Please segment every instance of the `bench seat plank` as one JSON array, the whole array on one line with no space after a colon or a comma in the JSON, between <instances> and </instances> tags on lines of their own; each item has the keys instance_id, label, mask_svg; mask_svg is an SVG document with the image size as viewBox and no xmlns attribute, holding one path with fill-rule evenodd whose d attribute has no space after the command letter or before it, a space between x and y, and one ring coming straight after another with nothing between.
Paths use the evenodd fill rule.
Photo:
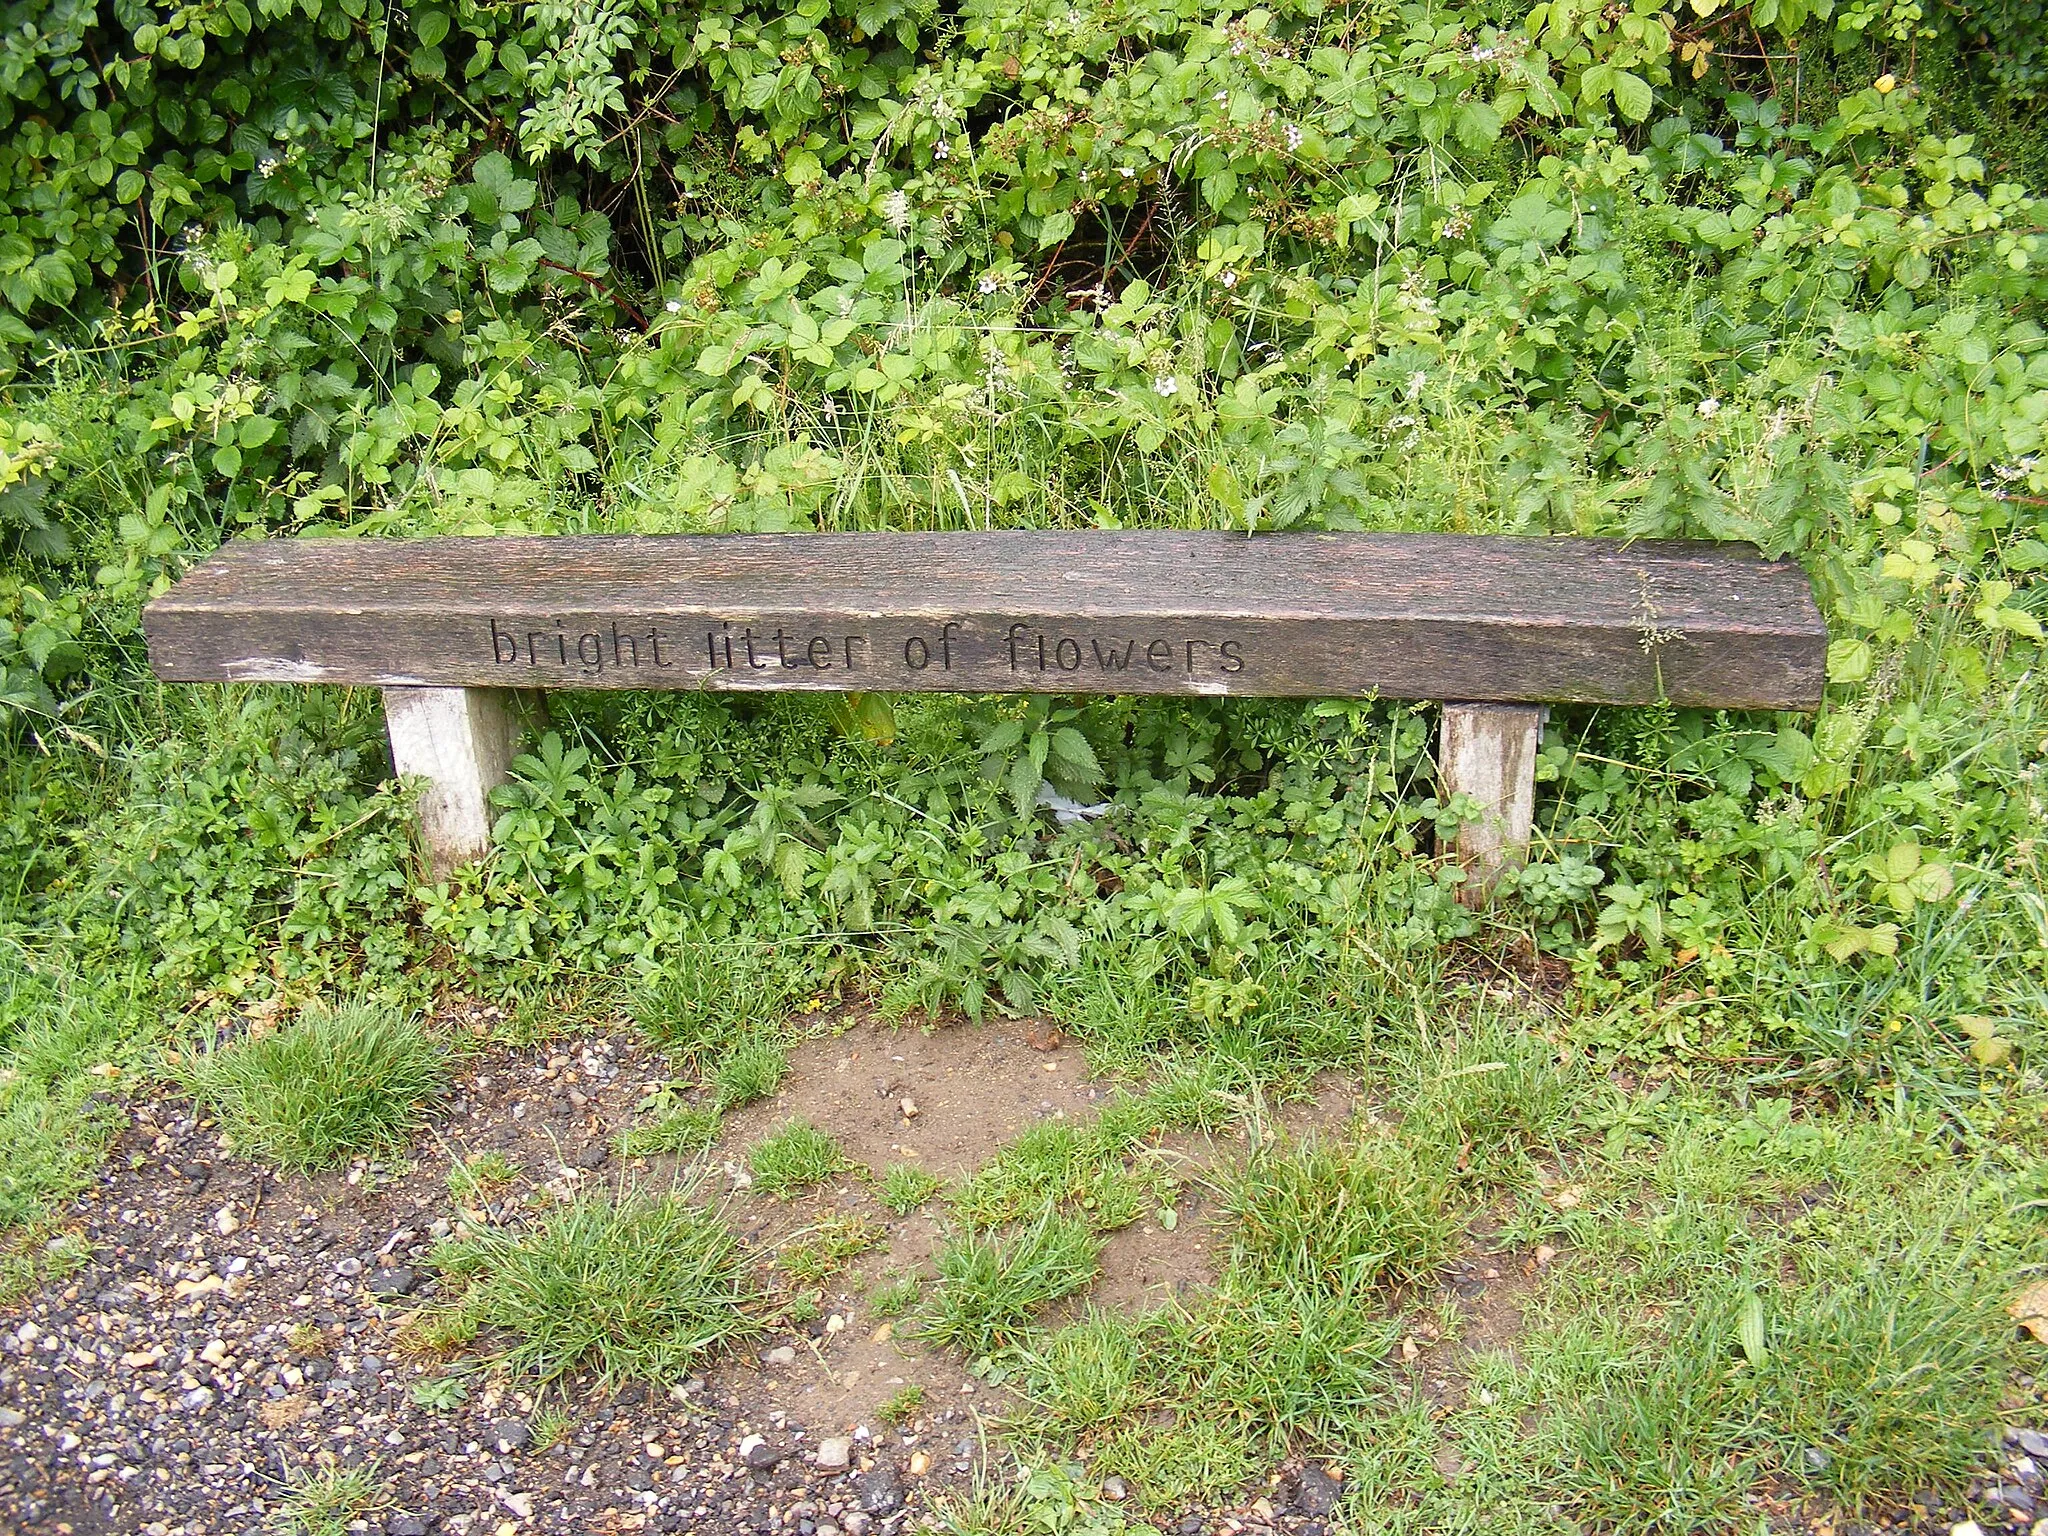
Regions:
<instances>
[{"instance_id":1,"label":"bench seat plank","mask_svg":"<svg viewBox=\"0 0 2048 1536\"><path fill-rule=\"evenodd\" d=\"M1814 709L1822 694L1826 631L1801 569L1730 545L1466 536L1168 531L1022 531L978 533L277 540L231 544L200 563L143 615L153 667L165 680L532 688L687 688L1387 697Z\"/></svg>"}]
</instances>

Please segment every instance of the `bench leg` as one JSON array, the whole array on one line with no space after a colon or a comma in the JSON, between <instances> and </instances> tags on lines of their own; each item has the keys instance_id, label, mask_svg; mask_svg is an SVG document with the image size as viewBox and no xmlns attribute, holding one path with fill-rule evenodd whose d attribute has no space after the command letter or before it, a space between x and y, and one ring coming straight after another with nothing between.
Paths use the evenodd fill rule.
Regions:
<instances>
[{"instance_id":1,"label":"bench leg","mask_svg":"<svg viewBox=\"0 0 2048 1536\"><path fill-rule=\"evenodd\" d=\"M1468 905L1483 904L1504 871L1525 859L1533 825L1535 764L1546 710L1532 706L1446 703L1443 710L1439 763L1445 799L1462 792L1486 808L1481 819L1462 824L1454 838L1454 850L1468 874L1459 898Z\"/></svg>"},{"instance_id":2,"label":"bench leg","mask_svg":"<svg viewBox=\"0 0 2048 1536\"><path fill-rule=\"evenodd\" d=\"M401 775L422 777L430 782L418 805L422 836L431 872L436 878L483 856L490 847L492 816L488 798L490 790L507 781L518 733L508 691L494 689L389 687L382 690L395 771Z\"/></svg>"}]
</instances>

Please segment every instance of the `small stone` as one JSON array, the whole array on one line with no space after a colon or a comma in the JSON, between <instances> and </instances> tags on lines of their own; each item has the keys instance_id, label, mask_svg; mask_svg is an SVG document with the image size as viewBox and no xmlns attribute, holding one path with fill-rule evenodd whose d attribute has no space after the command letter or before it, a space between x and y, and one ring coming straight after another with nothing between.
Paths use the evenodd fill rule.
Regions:
<instances>
[{"instance_id":1,"label":"small stone","mask_svg":"<svg viewBox=\"0 0 2048 1536\"><path fill-rule=\"evenodd\" d=\"M835 1335L845 1330L847 1324L846 1319L841 1315L836 1313L829 1316L825 1325L825 1330L827 1334Z\"/></svg>"},{"instance_id":2,"label":"small stone","mask_svg":"<svg viewBox=\"0 0 2048 1536\"><path fill-rule=\"evenodd\" d=\"M1127 1482L1121 1476L1111 1476L1103 1481L1100 1492L1103 1498L1115 1502L1122 1502L1130 1496Z\"/></svg>"},{"instance_id":3,"label":"small stone","mask_svg":"<svg viewBox=\"0 0 2048 1536\"><path fill-rule=\"evenodd\" d=\"M904 1119L908 1120L916 1117L920 1112L915 1100L909 1096L905 1096L899 1102L899 1109Z\"/></svg>"},{"instance_id":4,"label":"small stone","mask_svg":"<svg viewBox=\"0 0 2048 1536\"><path fill-rule=\"evenodd\" d=\"M793 1346L783 1345L769 1350L762 1357L764 1363L771 1365L792 1365L796 1358L796 1351Z\"/></svg>"},{"instance_id":5,"label":"small stone","mask_svg":"<svg viewBox=\"0 0 2048 1536\"><path fill-rule=\"evenodd\" d=\"M780 1464L787 1456L787 1452L768 1443L763 1436L756 1434L748 1436L741 1442L738 1455L743 1463L754 1470L768 1470Z\"/></svg>"},{"instance_id":6,"label":"small stone","mask_svg":"<svg viewBox=\"0 0 2048 1536\"><path fill-rule=\"evenodd\" d=\"M529 1425L521 1419L508 1418L497 1421L492 1428L492 1440L500 1454L508 1454L524 1448L531 1443L532 1435Z\"/></svg>"},{"instance_id":7,"label":"small stone","mask_svg":"<svg viewBox=\"0 0 2048 1536\"><path fill-rule=\"evenodd\" d=\"M909 1458L907 1469L911 1475L921 1477L928 1473L931 1463L931 1459L928 1453L922 1450L916 1450Z\"/></svg>"},{"instance_id":8,"label":"small stone","mask_svg":"<svg viewBox=\"0 0 2048 1536\"><path fill-rule=\"evenodd\" d=\"M1320 1517L1333 1513L1341 1497L1341 1483L1319 1467L1310 1464L1302 1469L1294 1508L1303 1514Z\"/></svg>"},{"instance_id":9,"label":"small stone","mask_svg":"<svg viewBox=\"0 0 2048 1536\"><path fill-rule=\"evenodd\" d=\"M859 1479L859 1497L862 1510L872 1515L887 1515L901 1508L904 1502L904 1496L899 1475L891 1461L881 1460Z\"/></svg>"},{"instance_id":10,"label":"small stone","mask_svg":"<svg viewBox=\"0 0 2048 1536\"><path fill-rule=\"evenodd\" d=\"M2019 1429L2012 1437L2013 1443L2029 1456L2039 1459L2048 1459L2048 1435L2033 1429Z\"/></svg>"},{"instance_id":11,"label":"small stone","mask_svg":"<svg viewBox=\"0 0 2048 1536\"><path fill-rule=\"evenodd\" d=\"M16 1333L17 1340L25 1346L34 1344L42 1335L42 1330L32 1321L25 1321L19 1327Z\"/></svg>"},{"instance_id":12,"label":"small stone","mask_svg":"<svg viewBox=\"0 0 2048 1536\"><path fill-rule=\"evenodd\" d=\"M200 1352L200 1358L207 1363L219 1367L225 1365L228 1358L228 1350L224 1341L217 1338L210 1341Z\"/></svg>"},{"instance_id":13,"label":"small stone","mask_svg":"<svg viewBox=\"0 0 2048 1536\"><path fill-rule=\"evenodd\" d=\"M1978 1523L1972 1520L1964 1520L1951 1525L1949 1529L1949 1536L1985 1536L1983 1529Z\"/></svg>"},{"instance_id":14,"label":"small stone","mask_svg":"<svg viewBox=\"0 0 2048 1536\"><path fill-rule=\"evenodd\" d=\"M20 1427L26 1423L26 1415L20 1411L12 1408L0 1408L0 1429L11 1429Z\"/></svg>"},{"instance_id":15,"label":"small stone","mask_svg":"<svg viewBox=\"0 0 2048 1536\"><path fill-rule=\"evenodd\" d=\"M501 1501L508 1512L522 1520L530 1519L533 1511L533 1496L526 1493L501 1494Z\"/></svg>"},{"instance_id":16,"label":"small stone","mask_svg":"<svg viewBox=\"0 0 2048 1536\"><path fill-rule=\"evenodd\" d=\"M346 1278L353 1278L361 1273L363 1266L361 1259L349 1255L336 1263L335 1268L336 1273Z\"/></svg>"},{"instance_id":17,"label":"small stone","mask_svg":"<svg viewBox=\"0 0 2048 1536\"><path fill-rule=\"evenodd\" d=\"M213 1405L217 1398L214 1390L204 1387L198 1387L183 1393L181 1400L183 1406L190 1410L201 1411Z\"/></svg>"},{"instance_id":18,"label":"small stone","mask_svg":"<svg viewBox=\"0 0 2048 1536\"><path fill-rule=\"evenodd\" d=\"M427 1536L429 1527L423 1518L412 1515L395 1515L386 1524L386 1536Z\"/></svg>"},{"instance_id":19,"label":"small stone","mask_svg":"<svg viewBox=\"0 0 2048 1536\"><path fill-rule=\"evenodd\" d=\"M1547 1267L1557 1256L1558 1250L1553 1246L1545 1244L1538 1246L1535 1252L1535 1262L1538 1268Z\"/></svg>"},{"instance_id":20,"label":"small stone","mask_svg":"<svg viewBox=\"0 0 2048 1536\"><path fill-rule=\"evenodd\" d=\"M231 1236L240 1229L241 1223L234 1213L231 1207L223 1206L216 1214L214 1220L215 1230L223 1237Z\"/></svg>"},{"instance_id":21,"label":"small stone","mask_svg":"<svg viewBox=\"0 0 2048 1536\"><path fill-rule=\"evenodd\" d=\"M884 1322L875 1329L871 1336L871 1342L878 1344L889 1342L893 1337L893 1322Z\"/></svg>"},{"instance_id":22,"label":"small stone","mask_svg":"<svg viewBox=\"0 0 2048 1536\"><path fill-rule=\"evenodd\" d=\"M851 1463L852 1441L850 1437L830 1437L819 1442L815 1463L822 1470L843 1470Z\"/></svg>"},{"instance_id":23,"label":"small stone","mask_svg":"<svg viewBox=\"0 0 2048 1536\"><path fill-rule=\"evenodd\" d=\"M425 1278L420 1272L409 1266L402 1265L377 1270L366 1282L366 1287L373 1295L393 1297L406 1296L419 1287Z\"/></svg>"}]
</instances>

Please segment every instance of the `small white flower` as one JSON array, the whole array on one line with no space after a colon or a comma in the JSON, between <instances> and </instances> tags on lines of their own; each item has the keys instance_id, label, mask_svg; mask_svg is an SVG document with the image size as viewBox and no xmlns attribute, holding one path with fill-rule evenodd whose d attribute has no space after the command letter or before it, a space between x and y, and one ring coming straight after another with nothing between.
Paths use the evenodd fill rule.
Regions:
<instances>
[{"instance_id":1,"label":"small white flower","mask_svg":"<svg viewBox=\"0 0 2048 1536\"><path fill-rule=\"evenodd\" d=\"M882 208L883 218L890 226L899 230L907 228L910 217L910 207L907 195L900 189L891 192L884 200Z\"/></svg>"},{"instance_id":2,"label":"small white flower","mask_svg":"<svg viewBox=\"0 0 2048 1536\"><path fill-rule=\"evenodd\" d=\"M1470 57L1473 62L1482 63L1490 61L1496 57L1499 49L1492 47L1476 47L1471 50Z\"/></svg>"},{"instance_id":3,"label":"small white flower","mask_svg":"<svg viewBox=\"0 0 2048 1536\"><path fill-rule=\"evenodd\" d=\"M1240 274L1234 269L1227 269L1220 275L1220 280L1226 289L1234 289L1240 279Z\"/></svg>"},{"instance_id":4,"label":"small white flower","mask_svg":"<svg viewBox=\"0 0 2048 1536\"><path fill-rule=\"evenodd\" d=\"M1409 377L1406 387L1406 398L1412 401L1418 399L1428 382L1426 371L1418 370Z\"/></svg>"},{"instance_id":5,"label":"small white flower","mask_svg":"<svg viewBox=\"0 0 2048 1536\"><path fill-rule=\"evenodd\" d=\"M1152 386L1157 394L1162 397L1171 397L1177 393L1179 386L1177 378L1171 375L1164 375L1155 378Z\"/></svg>"},{"instance_id":6,"label":"small white flower","mask_svg":"<svg viewBox=\"0 0 2048 1536\"><path fill-rule=\"evenodd\" d=\"M1702 419L1711 420L1718 415L1721 408L1720 402L1716 398L1709 397L1698 402L1696 409L1698 414Z\"/></svg>"},{"instance_id":7,"label":"small white flower","mask_svg":"<svg viewBox=\"0 0 2048 1536\"><path fill-rule=\"evenodd\" d=\"M1227 104L1229 94L1225 91L1218 91L1214 96L1214 101L1218 104Z\"/></svg>"},{"instance_id":8,"label":"small white flower","mask_svg":"<svg viewBox=\"0 0 2048 1536\"><path fill-rule=\"evenodd\" d=\"M680 301L672 298L666 302L665 307L668 314L679 314L683 308Z\"/></svg>"},{"instance_id":9,"label":"small white flower","mask_svg":"<svg viewBox=\"0 0 2048 1536\"><path fill-rule=\"evenodd\" d=\"M259 173L263 178L268 179L274 175L281 163L276 156L266 156L259 162L258 169Z\"/></svg>"},{"instance_id":10,"label":"small white flower","mask_svg":"<svg viewBox=\"0 0 2048 1536\"><path fill-rule=\"evenodd\" d=\"M932 152L934 160L946 160L950 154L948 143L942 139L934 143Z\"/></svg>"},{"instance_id":11,"label":"small white flower","mask_svg":"<svg viewBox=\"0 0 2048 1536\"><path fill-rule=\"evenodd\" d=\"M985 274L980 280L978 285L980 293L985 296L994 294L998 286L995 276Z\"/></svg>"},{"instance_id":12,"label":"small white flower","mask_svg":"<svg viewBox=\"0 0 2048 1536\"><path fill-rule=\"evenodd\" d=\"M1133 179L1137 174L1134 168L1123 166L1119 166L1118 171L1120 176L1125 179Z\"/></svg>"},{"instance_id":13,"label":"small white flower","mask_svg":"<svg viewBox=\"0 0 2048 1536\"><path fill-rule=\"evenodd\" d=\"M1290 123L1284 126L1284 134L1287 146L1290 151L1298 150L1303 142L1304 136L1303 131L1296 125Z\"/></svg>"}]
</instances>

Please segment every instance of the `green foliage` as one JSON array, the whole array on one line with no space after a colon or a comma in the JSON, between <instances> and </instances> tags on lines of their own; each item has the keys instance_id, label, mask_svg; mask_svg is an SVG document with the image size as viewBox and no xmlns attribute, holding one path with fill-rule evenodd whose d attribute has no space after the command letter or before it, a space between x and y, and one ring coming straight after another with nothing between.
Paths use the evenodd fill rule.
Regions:
<instances>
[{"instance_id":1,"label":"green foliage","mask_svg":"<svg viewBox=\"0 0 2048 1536\"><path fill-rule=\"evenodd\" d=\"M408 1395L414 1405L435 1412L450 1412L467 1402L470 1390L468 1383L456 1374L420 1380L413 1384Z\"/></svg>"},{"instance_id":2,"label":"green foliage","mask_svg":"<svg viewBox=\"0 0 2048 1536\"><path fill-rule=\"evenodd\" d=\"M358 1153L401 1146L447 1080L449 1050L418 1021L377 1003L349 1002L337 1006L309 1005L293 1022L267 1035L245 1037L214 1048L193 1062L186 1075L193 1095L218 1115L238 1150L298 1171L337 1165Z\"/></svg>"},{"instance_id":3,"label":"green foliage","mask_svg":"<svg viewBox=\"0 0 2048 1536\"><path fill-rule=\"evenodd\" d=\"M88 1171L120 1088L178 1020L216 1031L314 996L623 996L678 1078L625 1144L637 1153L698 1151L723 1111L776 1091L792 1014L843 983L891 1012L1050 1012L1106 1071L1148 1078L1153 1117L1043 1133L959 1191L974 1221L1113 1226L1172 1195L1146 1138L1218 1122L1329 1067L1391 1071L1389 1098L1426 1135L1418 1192L1504 1191L1504 1221L1534 1242L1570 1226L1533 1177L1566 1137L1638 1149L1659 1112L1604 1084L1741 1076L1754 1104L1709 1158L1674 1142L1660 1170L1848 1155L1772 1096L1809 1089L1860 1112L1987 1121L2033 1081L2048 962L2040 841L2048 397L2039 0L1473 5L1071 8L1064 0L690 9L295 4L20 13L0 54L0 954L0 1220L31 1234ZM369 690L159 688L145 674L139 603L226 537L994 527L1333 528L1746 539L1809 570L1834 640L1820 715L1558 708L1543 738L1535 856L1488 913L1468 912L1432 848L1456 815L1434 780L1431 709L1397 702L556 695L497 799L493 857L444 881L419 866ZM1154 1498L1223 1483L1305 1441L1353 1446L1382 1389L1383 1273L1439 1250L1432 1216L1383 1201L1376 1152L1268 1148L1225 1299L1095 1337L1037 1385L1047 1451L1001 1518L1115 1522L1055 1469L1078 1436ZM1981 1407L1927 1355L1918 1301L1861 1378L1833 1338L1870 1324L1876 1284L1844 1272L1757 1301L1826 1368L1796 1384L1728 1354L1641 1393L1644 1468L1697 1402L1780 1427L1733 1447L1709 1434L1694 1468L1765 1466L1848 1497L1880 1457L1942 1478L1950 1433L1919 1379ZM1431 1033L1444 1005L1497 975L1547 995L1543 1041L1480 1009L1469 1041ZM1615 1326L1586 1377L1545 1378L1556 1401L1604 1404L1672 1342ZM1645 1472L1637 1497L1578 1495L1587 1521L1732 1504ZM1751 1293L1706 1288L1669 1313L1742 1328ZM1383 1487L1429 1487L1430 1457L1394 1478L1411 1430L1382 1413ZM1351 1272L1287 1259L1326 1219ZM1840 1435L1822 1476L1784 1449L1827 1423ZM1077 658L1094 679L1139 663L1109 651ZM1830 1379L1898 1406L1866 1419ZM1283 1315L1252 1277L1300 1290Z\"/></svg>"},{"instance_id":4,"label":"green foliage","mask_svg":"<svg viewBox=\"0 0 2048 1536\"><path fill-rule=\"evenodd\" d=\"M910 1164L894 1164L887 1169L877 1190L877 1197L884 1207L897 1216L908 1216L945 1187L945 1181L923 1169Z\"/></svg>"},{"instance_id":5,"label":"green foliage","mask_svg":"<svg viewBox=\"0 0 2048 1536\"><path fill-rule=\"evenodd\" d=\"M788 1065L786 1049L772 1034L750 1036L734 1046L719 1064L713 1076L714 1104L719 1113L769 1097L781 1082Z\"/></svg>"},{"instance_id":6,"label":"green foliage","mask_svg":"<svg viewBox=\"0 0 2048 1536\"><path fill-rule=\"evenodd\" d=\"M459 1204L472 1207L483 1204L515 1180L519 1170L502 1152L493 1150L471 1154L450 1167L446 1182L450 1195Z\"/></svg>"},{"instance_id":7,"label":"green foliage","mask_svg":"<svg viewBox=\"0 0 2048 1536\"><path fill-rule=\"evenodd\" d=\"M920 1317L920 1336L976 1359L1017 1342L1027 1332L1038 1309L1088 1286L1098 1272L1100 1241L1079 1219L1049 1211L1027 1226L996 1234L969 1233L946 1244L935 1260L937 1283Z\"/></svg>"},{"instance_id":8,"label":"green foliage","mask_svg":"<svg viewBox=\"0 0 2048 1536\"><path fill-rule=\"evenodd\" d=\"M652 1196L630 1191L618 1198L586 1197L547 1216L529 1230L489 1230L437 1248L433 1260L462 1291L451 1307L466 1329L484 1331L492 1363L545 1384L587 1369L609 1390L636 1379L661 1387L686 1375L701 1353L757 1333L756 1292L748 1279L746 1257L720 1212L695 1202L687 1190Z\"/></svg>"},{"instance_id":9,"label":"green foliage","mask_svg":"<svg viewBox=\"0 0 2048 1536\"><path fill-rule=\"evenodd\" d=\"M797 1284L816 1284L844 1269L849 1260L880 1245L887 1237L881 1225L861 1217L833 1217L792 1236L778 1253L778 1265Z\"/></svg>"},{"instance_id":10,"label":"green foliage","mask_svg":"<svg viewBox=\"0 0 2048 1536\"><path fill-rule=\"evenodd\" d=\"M907 1314L916 1303L921 1289L921 1281L913 1274L878 1283L869 1294L868 1303L870 1309L877 1317L894 1318Z\"/></svg>"},{"instance_id":11,"label":"green foliage","mask_svg":"<svg viewBox=\"0 0 2048 1536\"><path fill-rule=\"evenodd\" d=\"M787 1195L857 1167L829 1134L800 1119L793 1119L778 1130L754 1145L747 1154L755 1191L765 1194Z\"/></svg>"},{"instance_id":12,"label":"green foliage","mask_svg":"<svg viewBox=\"0 0 2048 1536\"><path fill-rule=\"evenodd\" d=\"M389 1505L391 1497L373 1462L351 1467L303 1468L289 1476L278 1503L278 1528L288 1536L345 1536L351 1525Z\"/></svg>"}]
</instances>

